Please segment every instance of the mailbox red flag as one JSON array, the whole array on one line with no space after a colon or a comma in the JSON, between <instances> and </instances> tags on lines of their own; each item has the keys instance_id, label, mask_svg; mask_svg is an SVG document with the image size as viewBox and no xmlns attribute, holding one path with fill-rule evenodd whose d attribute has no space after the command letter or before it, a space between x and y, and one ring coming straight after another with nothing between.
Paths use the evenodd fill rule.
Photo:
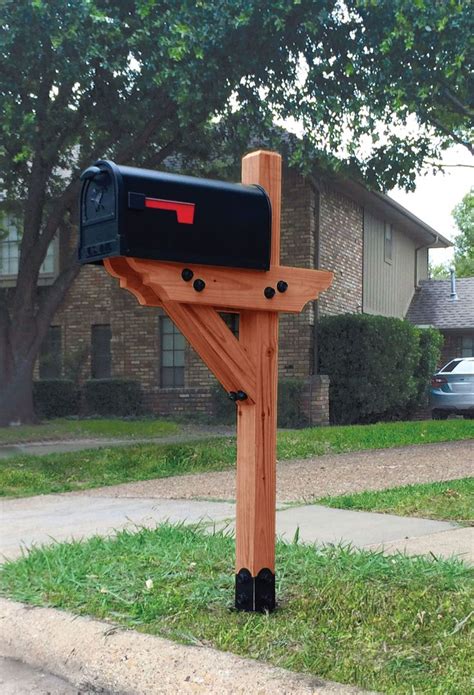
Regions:
<instances>
[{"instance_id":1,"label":"mailbox red flag","mask_svg":"<svg viewBox=\"0 0 474 695\"><path fill-rule=\"evenodd\" d=\"M195 203L172 201L167 200L145 197L145 207L158 209L175 211L176 213L178 223L185 224L194 224Z\"/></svg>"}]
</instances>

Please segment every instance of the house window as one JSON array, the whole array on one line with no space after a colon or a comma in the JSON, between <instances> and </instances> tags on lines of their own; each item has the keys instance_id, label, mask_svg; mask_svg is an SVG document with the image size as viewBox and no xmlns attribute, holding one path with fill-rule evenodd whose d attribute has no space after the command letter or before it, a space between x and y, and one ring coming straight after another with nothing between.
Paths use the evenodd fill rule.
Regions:
<instances>
[{"instance_id":1,"label":"house window","mask_svg":"<svg viewBox=\"0 0 474 695\"><path fill-rule=\"evenodd\" d=\"M62 345L61 326L50 326L41 346L39 356L39 375L40 379L49 379L60 378L62 374Z\"/></svg>"},{"instance_id":2,"label":"house window","mask_svg":"<svg viewBox=\"0 0 474 695\"><path fill-rule=\"evenodd\" d=\"M390 223L385 222L384 229L384 261L390 264L392 263L393 241L393 229Z\"/></svg>"},{"instance_id":3,"label":"house window","mask_svg":"<svg viewBox=\"0 0 474 695\"><path fill-rule=\"evenodd\" d=\"M111 328L109 324L97 324L91 326L91 375L92 379L110 378L111 374Z\"/></svg>"},{"instance_id":4,"label":"house window","mask_svg":"<svg viewBox=\"0 0 474 695\"><path fill-rule=\"evenodd\" d=\"M239 313L221 313L220 315L228 327L238 339L239 333Z\"/></svg>"},{"instance_id":5,"label":"house window","mask_svg":"<svg viewBox=\"0 0 474 695\"><path fill-rule=\"evenodd\" d=\"M0 277L13 279L17 277L19 266L20 250L21 240L20 223L17 217L7 213L0 213ZM54 240L49 246L44 260L40 269L40 276L53 276L56 271L56 263L58 248L57 240Z\"/></svg>"},{"instance_id":6,"label":"house window","mask_svg":"<svg viewBox=\"0 0 474 695\"><path fill-rule=\"evenodd\" d=\"M461 357L474 357L474 336L467 335L463 335L461 341Z\"/></svg>"},{"instance_id":7,"label":"house window","mask_svg":"<svg viewBox=\"0 0 474 695\"><path fill-rule=\"evenodd\" d=\"M168 317L161 317L160 325L161 329L161 373L160 384L162 388L179 388L184 386L184 370L185 348L185 341L184 337Z\"/></svg>"}]
</instances>

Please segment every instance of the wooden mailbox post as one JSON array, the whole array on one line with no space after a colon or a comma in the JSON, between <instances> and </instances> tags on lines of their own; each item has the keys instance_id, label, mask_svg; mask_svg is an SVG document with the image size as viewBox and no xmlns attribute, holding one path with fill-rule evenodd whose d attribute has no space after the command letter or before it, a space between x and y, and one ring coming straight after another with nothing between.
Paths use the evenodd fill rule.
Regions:
<instances>
[{"instance_id":1,"label":"wooden mailbox post","mask_svg":"<svg viewBox=\"0 0 474 695\"><path fill-rule=\"evenodd\" d=\"M242 161L242 183L259 185L264 188L271 201L272 215L270 270L266 271L171 262L117 256L104 259L104 266L109 273L120 280L120 286L132 292L142 305L162 307L237 404L237 487L236 534L236 608L248 611L274 610L275 604L275 520L276 498L276 444L279 312L301 312L307 302L329 287L332 281L332 272L280 266L281 156L275 152L258 151L245 156ZM218 312L239 312L239 338L235 337Z\"/></svg>"}]
</instances>

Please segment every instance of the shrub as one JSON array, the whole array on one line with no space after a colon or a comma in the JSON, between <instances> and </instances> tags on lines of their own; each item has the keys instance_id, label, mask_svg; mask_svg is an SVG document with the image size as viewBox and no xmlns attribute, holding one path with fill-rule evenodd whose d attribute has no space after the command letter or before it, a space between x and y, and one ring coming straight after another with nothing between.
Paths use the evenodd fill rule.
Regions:
<instances>
[{"instance_id":1,"label":"shrub","mask_svg":"<svg viewBox=\"0 0 474 695\"><path fill-rule=\"evenodd\" d=\"M309 422L307 416L303 413L302 400L304 385L303 380L293 379L284 379L279 381L278 392L278 427L287 428L296 428L308 426Z\"/></svg>"},{"instance_id":2,"label":"shrub","mask_svg":"<svg viewBox=\"0 0 474 695\"><path fill-rule=\"evenodd\" d=\"M91 415L114 416L129 416L140 415L143 411L143 403L141 387L139 382L131 380L119 379L101 379L89 380L85 382L83 391L86 414Z\"/></svg>"},{"instance_id":3,"label":"shrub","mask_svg":"<svg viewBox=\"0 0 474 695\"><path fill-rule=\"evenodd\" d=\"M235 424L236 418L236 405L229 397L227 391L219 384L215 384L211 390L211 408L210 419L213 423L220 424L231 425Z\"/></svg>"},{"instance_id":4,"label":"shrub","mask_svg":"<svg viewBox=\"0 0 474 695\"><path fill-rule=\"evenodd\" d=\"M33 398L35 411L38 417L47 419L74 415L78 415L80 406L80 395L79 390L73 381L65 379L45 379L34 382L33 387Z\"/></svg>"},{"instance_id":5,"label":"shrub","mask_svg":"<svg viewBox=\"0 0 474 695\"><path fill-rule=\"evenodd\" d=\"M278 388L278 426L287 428L307 426L308 421L302 410L302 395L304 384L302 380L290 379L280 380ZM213 387L211 392L212 412L212 421L219 424L234 425L236 417L236 406L234 402L229 399L227 392L218 384Z\"/></svg>"},{"instance_id":6,"label":"shrub","mask_svg":"<svg viewBox=\"0 0 474 695\"><path fill-rule=\"evenodd\" d=\"M330 377L330 412L331 422L337 424L369 423L384 419L395 419L416 398L419 384L415 376L421 357L419 331L406 321L400 319L377 316L346 314L321 319L319 327L319 349L320 371Z\"/></svg>"},{"instance_id":7,"label":"shrub","mask_svg":"<svg viewBox=\"0 0 474 695\"><path fill-rule=\"evenodd\" d=\"M437 329L431 328L425 329L417 329L420 349L420 356L414 372L414 376L416 383L416 390L415 397L408 402L406 416L409 417L413 415L418 408L427 407L429 399L430 381L432 375L436 372L440 357L444 339L442 334Z\"/></svg>"}]
</instances>

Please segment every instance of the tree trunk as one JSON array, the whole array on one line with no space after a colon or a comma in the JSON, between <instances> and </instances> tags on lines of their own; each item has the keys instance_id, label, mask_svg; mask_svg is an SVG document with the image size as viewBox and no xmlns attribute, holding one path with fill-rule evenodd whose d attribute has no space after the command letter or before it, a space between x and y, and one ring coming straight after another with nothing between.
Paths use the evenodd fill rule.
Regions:
<instances>
[{"instance_id":1,"label":"tree trunk","mask_svg":"<svg viewBox=\"0 0 474 695\"><path fill-rule=\"evenodd\" d=\"M15 370L6 375L6 378L0 380L0 426L6 426L14 424L23 424L34 423L37 421L34 410L32 389L34 361L29 360L23 360L21 364L17 364Z\"/></svg>"}]
</instances>

